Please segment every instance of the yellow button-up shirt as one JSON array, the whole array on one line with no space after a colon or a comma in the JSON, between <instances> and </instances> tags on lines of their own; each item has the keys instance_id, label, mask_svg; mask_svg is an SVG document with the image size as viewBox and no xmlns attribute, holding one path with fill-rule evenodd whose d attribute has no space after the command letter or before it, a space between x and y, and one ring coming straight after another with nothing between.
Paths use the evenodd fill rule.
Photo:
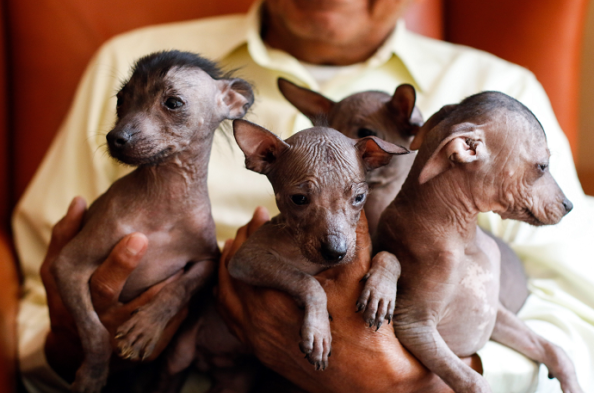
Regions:
<instances>
[{"instance_id":1,"label":"yellow button-up shirt","mask_svg":"<svg viewBox=\"0 0 594 393\"><path fill-rule=\"evenodd\" d=\"M348 67L320 85L298 60L284 52L266 47L260 36L259 4L255 4L247 15L233 15L145 28L116 37L102 46L86 70L69 113L36 175L16 209L13 222L15 239L25 278L25 291L19 316L19 338L20 364L26 386L32 391L65 391L67 387L46 364L42 346L49 326L45 295L38 271L49 241L51 228L64 214L71 199L78 194L91 202L107 189L112 182L131 170L109 158L104 149L106 134L115 122L115 95L137 57L159 50L176 49L196 52L218 61L226 69L236 69L235 75L252 82L257 98L246 118L285 138L311 124L281 96L276 86L276 79L282 76L337 100L362 90L379 90L391 93L400 83L410 83L417 89L417 104L426 119L445 104L455 103L470 95L483 90L498 90L517 98L533 111L544 126L551 152L550 170L575 208L558 226L536 228L520 222L504 220L492 213L481 215L480 225L507 241L526 263L532 294L519 314L535 331L565 348L574 360L582 387L590 393L594 390L594 200L584 195L577 178L568 143L556 120L545 92L530 72L484 52L423 37L409 32L402 21L375 55L356 67ZM228 124L216 132L210 163L208 185L219 241L234 237L236 229L247 222L256 206L263 205L273 214L277 212L272 189L266 177L244 169L244 155L237 147ZM504 347L490 342L480 353L487 378L496 393L560 391L557 382L547 380L545 368Z\"/></svg>"}]
</instances>

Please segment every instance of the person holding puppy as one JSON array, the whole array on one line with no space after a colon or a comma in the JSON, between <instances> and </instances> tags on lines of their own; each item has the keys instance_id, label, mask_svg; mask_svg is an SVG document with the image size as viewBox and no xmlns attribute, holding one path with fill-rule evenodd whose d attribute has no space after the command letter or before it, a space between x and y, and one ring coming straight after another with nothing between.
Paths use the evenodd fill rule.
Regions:
<instances>
[{"instance_id":1,"label":"person holding puppy","mask_svg":"<svg viewBox=\"0 0 594 393\"><path fill-rule=\"evenodd\" d=\"M442 107L483 90L499 90L519 100L534 112L543 125L552 153L550 170L576 207L558 226L537 228L513 221L505 221L492 214L481 215L480 225L510 243L527 265L532 293L519 315L533 330L564 348L573 359L583 389L594 390L594 294L594 273L588 263L592 254L591 234L594 230L594 201L582 194L568 145L541 86L530 72L486 53L414 35L399 21L410 0L367 0L308 2L293 0L267 0L255 3L247 15L221 17L141 29L112 39L99 50L85 73L69 115L15 213L14 228L16 244L25 275L25 292L19 317L21 369L26 387L31 391L66 391L76 363L77 337L52 283L44 272L51 259L76 232L85 206L79 198L72 203L65 217L50 235L52 225L61 219L73 197L79 195L90 202L131 169L118 166L97 151L104 142L102 134L113 125L115 117L115 92L134 60L148 53L169 48L192 51L220 62L226 69L239 69L237 76L250 80L256 87L257 100L247 119L274 130L285 130L283 138L310 125L275 89L279 75L338 100L359 90L393 91L402 82L416 86L419 110L427 117ZM235 237L237 228L249 221L256 206L262 205L275 214L275 202L267 180L244 169L242 152L218 131L210 161L209 188L219 242ZM104 324L121 324L129 313L152 296L154 288L129 304L118 303L119 290L147 247L146 237L133 233L118 244L91 283L95 304ZM546 369L499 345L490 343L479 353L484 373L494 392L560 391L557 382L546 377ZM265 334L251 328L250 320L237 316L248 335ZM253 224L227 248L227 255L246 235ZM42 275L47 293L47 303L38 272L45 254ZM267 215L258 209L254 222L261 222Z\"/></svg>"}]
</instances>

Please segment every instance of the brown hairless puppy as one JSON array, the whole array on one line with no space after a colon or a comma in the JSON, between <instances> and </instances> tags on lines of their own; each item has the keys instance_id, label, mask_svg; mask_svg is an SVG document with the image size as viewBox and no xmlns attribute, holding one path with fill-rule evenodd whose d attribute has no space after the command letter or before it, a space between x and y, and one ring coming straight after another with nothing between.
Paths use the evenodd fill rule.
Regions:
<instances>
[{"instance_id":1,"label":"brown hairless puppy","mask_svg":"<svg viewBox=\"0 0 594 393\"><path fill-rule=\"evenodd\" d=\"M412 149L420 148L409 175L396 199L382 214L374 242L374 250L391 252L396 255L402 270L398 285L397 305L394 316L394 328L399 341L426 366L438 375L457 392L491 392L485 380L458 359L476 352L490 338L546 365L551 375L558 378L565 393L581 393L572 363L563 350L532 332L524 323L498 301L499 287L500 252L495 242L476 227L478 212L494 211L507 219L516 219L535 225L548 225L556 223L573 208L548 171L549 152L544 131L535 116L521 103L501 93L485 92L467 98L458 105L444 107L427 121L413 142Z\"/></svg>"},{"instance_id":2,"label":"brown hairless puppy","mask_svg":"<svg viewBox=\"0 0 594 393\"><path fill-rule=\"evenodd\" d=\"M404 84L398 86L392 96L380 91L366 91L353 94L336 103L321 94L295 84L283 78L278 78L278 87L285 98L312 121L314 125L331 127L351 138L360 138L372 135L398 145L409 148L414 137L418 132L423 122L421 113L415 105L416 93L412 85ZM371 234L375 233L381 214L394 199L401 188L409 172L417 152L410 154L393 157L389 164L368 172L366 180L371 189L364 208L368 221ZM500 301L511 311L518 312L528 296L527 280L522 263L512 249L502 240L485 231L490 236L498 243L501 253Z\"/></svg>"},{"instance_id":3,"label":"brown hairless puppy","mask_svg":"<svg viewBox=\"0 0 594 393\"><path fill-rule=\"evenodd\" d=\"M74 239L64 248L51 268L64 303L76 322L85 356L72 387L75 392L99 392L106 382L112 347L110 334L101 323L92 305L88 286L90 277L118 241L132 232L140 232L148 236L149 246L140 263L127 280L120 297L124 303L148 288L183 270L183 276L167 285L147 304L141 308L119 328L115 338L121 355L126 358L137 359L149 357L168 320L189 302L191 296L211 277L219 256L207 188L207 169L214 131L222 120L242 117L253 102L252 89L246 81L225 77L215 64L197 55L185 52L169 51L146 56L136 63L131 77L117 95L117 123L107 136L110 154L124 164L139 166L133 172L117 181L93 203L85 215L83 227Z\"/></svg>"},{"instance_id":4,"label":"brown hairless puppy","mask_svg":"<svg viewBox=\"0 0 594 393\"><path fill-rule=\"evenodd\" d=\"M310 393L382 393L396 391L404 393L448 393L452 390L438 377L423 366L398 342L391 325L385 324L377 331L369 328L361 322L360 316L353 312L353 307L365 284L360 279L370 270L371 258L371 243L364 214L362 214L356 232L355 255L352 262L335 269L328 269L315 276L327 296L328 310L333 318L331 325L332 339L331 365L321 374L302 359L303 355L296 344L300 341L300 329L303 319L303 311L298 309L294 300L287 293L267 288L255 287L232 278L227 269L230 259L241 247L269 218L264 209L258 209L249 224L239 229L235 239L226 243L219 269L219 285L218 296L221 312L230 327L241 340L249 346L264 364ZM475 369L480 370L480 359L476 355L462 360ZM289 392L285 384L265 392Z\"/></svg>"},{"instance_id":5,"label":"brown hairless puppy","mask_svg":"<svg viewBox=\"0 0 594 393\"><path fill-rule=\"evenodd\" d=\"M301 131L284 141L266 129L243 120L234 120L234 134L239 146L245 154L247 168L266 175L272 184L280 214L264 225L243 245L230 262L229 271L232 276L252 285L277 289L290 294L305 311L299 347L310 363L323 370L328 366L332 339L326 294L314 276L327 269L351 262L356 252L356 227L368 193L365 177L367 171L387 164L393 155L409 153L407 149L389 143L374 137L353 140L332 129L316 127ZM359 302L361 310L365 309L364 318L371 325L381 326L383 320L393 314L396 285L382 285L381 276L387 275L396 281L399 273L385 267L397 265L390 253L381 253L375 257Z\"/></svg>"}]
</instances>

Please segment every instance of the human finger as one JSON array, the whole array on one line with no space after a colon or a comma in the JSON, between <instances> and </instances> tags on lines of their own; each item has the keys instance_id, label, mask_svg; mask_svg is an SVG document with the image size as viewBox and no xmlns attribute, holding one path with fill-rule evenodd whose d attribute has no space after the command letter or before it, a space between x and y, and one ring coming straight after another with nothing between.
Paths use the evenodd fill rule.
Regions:
<instances>
[{"instance_id":1,"label":"human finger","mask_svg":"<svg viewBox=\"0 0 594 393\"><path fill-rule=\"evenodd\" d=\"M133 233L124 237L113 249L107 258L97 269L91 277L89 285L93 303L97 313L101 313L118 302L122 290L128 278L132 272L138 265L145 253L148 245L148 240L145 235L138 233Z\"/></svg>"},{"instance_id":2,"label":"human finger","mask_svg":"<svg viewBox=\"0 0 594 393\"><path fill-rule=\"evenodd\" d=\"M252 219L245 225L239 228L234 239L228 239L225 243L221 258L221 263L223 263L226 268L229 261L249 236L255 232L261 225L270 220L269 213L266 208L260 206L255 209Z\"/></svg>"},{"instance_id":3,"label":"human finger","mask_svg":"<svg viewBox=\"0 0 594 393\"><path fill-rule=\"evenodd\" d=\"M261 225L270 220L269 211L263 207L257 207L254 212L252 219L245 225L238 229L235 239L230 239L225 242L219 265L218 285L215 289L215 296L218 298L219 310L226 321L240 338L240 340L244 341L243 333L240 328L246 321L245 311L242 304L241 296L236 285L229 274L227 267L230 260L241 246Z\"/></svg>"},{"instance_id":4,"label":"human finger","mask_svg":"<svg viewBox=\"0 0 594 393\"><path fill-rule=\"evenodd\" d=\"M224 244L224 245L221 256L221 263L223 263L227 268L227 264L231 257L235 254L236 250L236 248L234 244L234 239L227 239Z\"/></svg>"},{"instance_id":5,"label":"human finger","mask_svg":"<svg viewBox=\"0 0 594 393\"><path fill-rule=\"evenodd\" d=\"M268 211L265 207L259 206L255 209L252 219L248 222L247 227L247 237L251 236L258 228L266 222L270 220L270 215Z\"/></svg>"}]
</instances>

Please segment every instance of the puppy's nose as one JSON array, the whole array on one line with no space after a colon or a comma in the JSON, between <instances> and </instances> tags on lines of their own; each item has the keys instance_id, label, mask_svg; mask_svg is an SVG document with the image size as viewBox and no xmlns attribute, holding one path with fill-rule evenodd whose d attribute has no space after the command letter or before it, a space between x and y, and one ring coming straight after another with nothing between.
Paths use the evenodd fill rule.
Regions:
<instances>
[{"instance_id":1,"label":"puppy's nose","mask_svg":"<svg viewBox=\"0 0 594 393\"><path fill-rule=\"evenodd\" d=\"M131 134L125 130L119 130L115 132L115 130L108 133L106 137L108 143L112 148L121 149L127 145L131 138Z\"/></svg>"},{"instance_id":2,"label":"puppy's nose","mask_svg":"<svg viewBox=\"0 0 594 393\"><path fill-rule=\"evenodd\" d=\"M330 262L338 262L343 259L347 252L347 247L345 241L330 241L321 244L321 253L324 259Z\"/></svg>"},{"instance_id":3,"label":"puppy's nose","mask_svg":"<svg viewBox=\"0 0 594 393\"><path fill-rule=\"evenodd\" d=\"M563 205L566 211L566 213L568 213L573 209L573 205L572 202L567 199L564 199L563 201Z\"/></svg>"}]
</instances>

